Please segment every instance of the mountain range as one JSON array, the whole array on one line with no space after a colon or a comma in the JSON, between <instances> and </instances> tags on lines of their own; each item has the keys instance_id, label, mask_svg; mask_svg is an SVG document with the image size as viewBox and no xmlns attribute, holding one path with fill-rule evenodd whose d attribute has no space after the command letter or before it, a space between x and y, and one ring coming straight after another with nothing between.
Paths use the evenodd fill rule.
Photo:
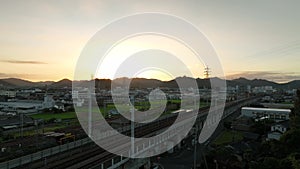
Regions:
<instances>
[{"instance_id":1,"label":"mountain range","mask_svg":"<svg viewBox=\"0 0 300 169\"><path fill-rule=\"evenodd\" d=\"M178 86L176 80L186 80L188 79L193 80L193 78L185 77L179 77L175 79L170 81L163 81L155 79L134 78L134 79L124 78L119 78L114 80L106 79L96 79L96 87L103 88L110 88L112 82L119 85L127 83L131 81L131 87L136 88L147 88L164 87L177 88ZM53 81L35 82L14 78L9 78L5 79L0 79L0 88L29 88L38 87L59 88L66 88L64 87L71 88L72 86L72 81L68 79L63 79L59 81L55 82ZM286 83L278 83L270 81L263 79L255 79L251 80L244 78L237 78L239 79L226 80L227 86L233 86L231 87L240 86L245 86L249 85L252 87L267 86L271 86L275 88L284 89L295 89L300 88L300 80L296 80ZM209 79L203 79L197 78L196 81L200 89L201 88L210 88L210 83ZM88 82L86 81L76 81L82 83ZM223 79L214 78L218 80L222 80Z\"/></svg>"}]
</instances>

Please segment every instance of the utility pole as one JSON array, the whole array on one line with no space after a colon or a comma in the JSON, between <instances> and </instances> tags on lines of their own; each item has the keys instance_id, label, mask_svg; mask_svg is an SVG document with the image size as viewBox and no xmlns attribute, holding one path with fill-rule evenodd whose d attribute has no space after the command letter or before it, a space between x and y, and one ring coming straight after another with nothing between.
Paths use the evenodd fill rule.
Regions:
<instances>
[{"instance_id":1,"label":"utility pole","mask_svg":"<svg viewBox=\"0 0 300 169\"><path fill-rule=\"evenodd\" d=\"M131 111L131 150L132 154L131 157L133 158L135 154L135 144L134 139L135 141L134 121L135 118L134 115L135 117L134 112L134 108L135 110L134 105L135 103L134 96L130 96L130 100L131 100L133 106L132 107L130 111Z\"/></svg>"},{"instance_id":2,"label":"utility pole","mask_svg":"<svg viewBox=\"0 0 300 169\"><path fill-rule=\"evenodd\" d=\"M91 80L88 91L88 97L89 101L88 106L88 136L91 137L92 135L92 80Z\"/></svg>"},{"instance_id":3,"label":"utility pole","mask_svg":"<svg viewBox=\"0 0 300 169\"><path fill-rule=\"evenodd\" d=\"M195 131L194 140L193 141L195 146L194 149L194 169L198 168L197 167L197 145L198 141L197 140L198 136L197 138L198 134L198 125L195 126Z\"/></svg>"},{"instance_id":4,"label":"utility pole","mask_svg":"<svg viewBox=\"0 0 300 169\"><path fill-rule=\"evenodd\" d=\"M37 151L39 146L38 145L38 133L39 135L38 130L38 120L34 120L36 128L35 140L36 144L36 149Z\"/></svg>"},{"instance_id":5,"label":"utility pole","mask_svg":"<svg viewBox=\"0 0 300 169\"><path fill-rule=\"evenodd\" d=\"M220 168L218 167L218 163L217 160L214 160L214 162L216 165L216 169Z\"/></svg>"},{"instance_id":6,"label":"utility pole","mask_svg":"<svg viewBox=\"0 0 300 169\"><path fill-rule=\"evenodd\" d=\"M23 130L24 120L23 113L19 111L16 112L19 114L20 125L19 128L19 135L22 139L23 137Z\"/></svg>"}]
</instances>

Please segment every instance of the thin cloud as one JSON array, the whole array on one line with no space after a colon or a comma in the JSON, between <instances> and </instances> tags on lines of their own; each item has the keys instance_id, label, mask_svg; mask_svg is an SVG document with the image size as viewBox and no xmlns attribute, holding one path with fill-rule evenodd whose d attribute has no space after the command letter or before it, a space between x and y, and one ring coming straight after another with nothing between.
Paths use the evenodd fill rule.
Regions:
<instances>
[{"instance_id":1,"label":"thin cloud","mask_svg":"<svg viewBox=\"0 0 300 169\"><path fill-rule=\"evenodd\" d=\"M300 73L294 72L281 72L263 71L245 71L247 72L236 73L238 74L233 74L226 76L228 80L229 79L235 79L241 77L243 77L249 79L264 79L276 82L283 83L288 82L294 80L300 80Z\"/></svg>"},{"instance_id":2,"label":"thin cloud","mask_svg":"<svg viewBox=\"0 0 300 169\"><path fill-rule=\"evenodd\" d=\"M249 57L261 57L270 56L268 57L277 56L282 56L290 54L299 52L300 50L300 42L298 39L297 41L293 41L286 44L265 50L253 54L248 56Z\"/></svg>"},{"instance_id":3,"label":"thin cloud","mask_svg":"<svg viewBox=\"0 0 300 169\"><path fill-rule=\"evenodd\" d=\"M0 79L11 78L16 78L28 80L33 80L37 79L37 80L45 76L41 74L26 74L10 73L1 73L0 71Z\"/></svg>"},{"instance_id":4,"label":"thin cloud","mask_svg":"<svg viewBox=\"0 0 300 169\"><path fill-rule=\"evenodd\" d=\"M25 74L11 73L0 73L0 79L7 78L25 78L31 76L33 75L31 74Z\"/></svg>"},{"instance_id":5,"label":"thin cloud","mask_svg":"<svg viewBox=\"0 0 300 169\"><path fill-rule=\"evenodd\" d=\"M19 60L1 60L0 62L4 63L19 64L48 64L45 62L35 61L31 61Z\"/></svg>"}]
</instances>

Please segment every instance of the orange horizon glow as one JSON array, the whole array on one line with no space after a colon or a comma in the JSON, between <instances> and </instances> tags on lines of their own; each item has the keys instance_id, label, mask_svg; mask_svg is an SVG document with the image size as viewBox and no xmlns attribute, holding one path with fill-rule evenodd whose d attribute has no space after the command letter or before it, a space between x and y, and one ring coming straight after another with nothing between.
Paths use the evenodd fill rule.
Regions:
<instances>
[{"instance_id":1,"label":"orange horizon glow","mask_svg":"<svg viewBox=\"0 0 300 169\"><path fill-rule=\"evenodd\" d=\"M45 81L58 81L64 78L73 80L77 60L88 41L98 31L106 25L115 20L135 13L150 12L158 12L170 14L188 20L201 30L213 45L221 61L226 78L230 79L242 77L249 79L265 79L281 83L300 79L299 58L299 46L300 38L299 29L300 25L299 18L298 2L288 3L281 1L275 1L271 3L264 1L257 2L253 1L241 2L234 1L218 2L178 1L174 2L164 1L160 2L140 1L135 3L106 1L96 1L90 2L82 1L58 3L54 1L13 1L2 1L0 8L0 55L0 79L9 78L18 78L36 82ZM192 72L194 78L204 78L203 71L203 65L195 64L192 59L186 59L190 61L187 65ZM167 75L163 75L157 72L145 72L136 76L165 80L171 79ZM173 49L185 50L172 42L161 40L162 47L168 43L172 44ZM171 77L183 76L185 73L176 72ZM99 78L114 78L107 73L105 76L99 76ZM216 70L212 69L212 77L216 76ZM126 25L119 29L127 29ZM172 66L172 62L166 64ZM94 71L89 74L96 74ZM141 45L135 43L134 46Z\"/></svg>"}]
</instances>

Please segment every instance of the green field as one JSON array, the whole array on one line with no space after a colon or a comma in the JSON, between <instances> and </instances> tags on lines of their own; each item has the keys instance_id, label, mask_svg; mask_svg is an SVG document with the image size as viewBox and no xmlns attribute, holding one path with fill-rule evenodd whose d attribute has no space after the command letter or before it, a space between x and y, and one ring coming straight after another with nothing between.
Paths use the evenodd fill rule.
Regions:
<instances>
[{"instance_id":1,"label":"green field","mask_svg":"<svg viewBox=\"0 0 300 169\"><path fill-rule=\"evenodd\" d=\"M230 143L234 141L239 141L243 139L243 137L242 133L241 133L237 131L224 131L214 142L214 144L219 145L226 144Z\"/></svg>"},{"instance_id":2,"label":"green field","mask_svg":"<svg viewBox=\"0 0 300 169\"><path fill-rule=\"evenodd\" d=\"M55 113L57 114L51 113L43 113L30 115L30 117L35 118L33 119L38 119L49 120L54 118L57 119L72 119L76 118L76 113L74 112L66 112L64 113Z\"/></svg>"},{"instance_id":3,"label":"green field","mask_svg":"<svg viewBox=\"0 0 300 169\"><path fill-rule=\"evenodd\" d=\"M73 119L77 118L77 117L75 112L67 112L63 113L44 113L31 115L29 116L35 119L41 119L45 120L56 119L63 119L61 120L68 119ZM112 104L108 104L106 107L106 108L101 107L100 110L103 115L105 117L107 117L109 111L117 108ZM138 109L148 109L149 107L150 106L145 103L138 103L138 105L134 106ZM89 110L86 108L75 108L80 112L86 112ZM93 107L92 110L93 113L98 113L99 111L99 109L97 107ZM206 103L202 103L198 106L202 107L207 106ZM129 107L126 105L124 105L124 110L128 109L129 112ZM172 100L172 102L175 102L180 103L180 100ZM170 109L169 113L172 112Z\"/></svg>"}]
</instances>

